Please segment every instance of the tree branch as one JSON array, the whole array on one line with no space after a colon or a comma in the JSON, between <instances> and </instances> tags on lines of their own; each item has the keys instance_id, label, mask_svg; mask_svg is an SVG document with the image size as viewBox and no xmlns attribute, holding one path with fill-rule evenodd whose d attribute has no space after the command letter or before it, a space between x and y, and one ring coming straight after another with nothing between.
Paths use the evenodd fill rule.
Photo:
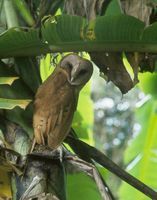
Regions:
<instances>
[{"instance_id":1,"label":"tree branch","mask_svg":"<svg viewBox=\"0 0 157 200\"><path fill-rule=\"evenodd\" d=\"M92 178L95 182L103 200L113 200L112 196L111 196L109 191L108 189L102 180L101 176L100 175L95 166L90 163L87 162L77 157L72 154L64 156L67 166L67 170L69 166L71 170L71 167L74 168L75 171L80 172L80 171L85 173Z\"/></svg>"},{"instance_id":2,"label":"tree branch","mask_svg":"<svg viewBox=\"0 0 157 200\"><path fill-rule=\"evenodd\" d=\"M72 137L73 136L68 136L66 139L66 141L71 147L74 151L76 153L79 155L87 154L85 155L94 160L101 165L107 169L111 172L119 177L133 187L140 191L147 196L153 199L157 199L157 192L156 192L148 186L133 176L131 175L121 168L111 160L104 154L95 148L89 145L84 142Z\"/></svg>"}]
</instances>

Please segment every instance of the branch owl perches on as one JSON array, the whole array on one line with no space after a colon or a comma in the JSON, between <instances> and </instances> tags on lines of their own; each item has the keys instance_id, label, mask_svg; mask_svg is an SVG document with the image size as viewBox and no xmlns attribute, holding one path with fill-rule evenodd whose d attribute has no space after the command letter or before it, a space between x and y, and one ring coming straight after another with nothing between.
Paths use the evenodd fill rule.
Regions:
<instances>
[{"instance_id":1,"label":"branch owl perches on","mask_svg":"<svg viewBox=\"0 0 157 200\"><path fill-rule=\"evenodd\" d=\"M87 83L91 76L93 71L93 67L91 62L81 57L76 54L69 54L62 59L52 74L48 78L39 88L37 92L35 97L34 110L33 123L35 139L35 143L46 145L53 149L57 148L63 141L67 135L71 127L72 120L74 115L74 113L77 107L77 103L80 91L86 83Z\"/></svg>"}]
</instances>

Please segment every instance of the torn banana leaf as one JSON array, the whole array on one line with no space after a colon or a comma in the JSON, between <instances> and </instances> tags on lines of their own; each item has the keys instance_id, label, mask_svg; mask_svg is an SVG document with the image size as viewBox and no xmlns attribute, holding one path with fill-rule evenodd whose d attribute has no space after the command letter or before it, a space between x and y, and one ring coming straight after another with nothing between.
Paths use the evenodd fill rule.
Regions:
<instances>
[{"instance_id":1,"label":"torn banana leaf","mask_svg":"<svg viewBox=\"0 0 157 200\"><path fill-rule=\"evenodd\" d=\"M10 110L16 107L17 106L23 109L25 109L32 100L28 99L19 99L21 100L17 99L8 99L0 98L0 109L8 109Z\"/></svg>"},{"instance_id":2,"label":"torn banana leaf","mask_svg":"<svg viewBox=\"0 0 157 200\"><path fill-rule=\"evenodd\" d=\"M14 81L18 79L20 77L0 77L0 84L6 84L11 85Z\"/></svg>"}]
</instances>

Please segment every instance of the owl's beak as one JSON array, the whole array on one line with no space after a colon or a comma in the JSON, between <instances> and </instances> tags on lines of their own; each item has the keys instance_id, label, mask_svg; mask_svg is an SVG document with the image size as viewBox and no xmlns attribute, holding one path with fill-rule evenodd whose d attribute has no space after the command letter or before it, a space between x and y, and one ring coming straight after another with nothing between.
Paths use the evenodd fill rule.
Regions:
<instances>
[{"instance_id":1,"label":"owl's beak","mask_svg":"<svg viewBox=\"0 0 157 200\"><path fill-rule=\"evenodd\" d=\"M75 78L73 77L69 78L71 77L68 77L68 81L72 86L73 84L74 79L75 81Z\"/></svg>"},{"instance_id":2,"label":"owl's beak","mask_svg":"<svg viewBox=\"0 0 157 200\"><path fill-rule=\"evenodd\" d=\"M74 81L74 77L71 77L70 82L73 82Z\"/></svg>"},{"instance_id":3,"label":"owl's beak","mask_svg":"<svg viewBox=\"0 0 157 200\"><path fill-rule=\"evenodd\" d=\"M77 72L79 67L79 63L78 62L75 66L74 64L73 70L72 68L71 75L70 82L73 83L77 75Z\"/></svg>"}]
</instances>

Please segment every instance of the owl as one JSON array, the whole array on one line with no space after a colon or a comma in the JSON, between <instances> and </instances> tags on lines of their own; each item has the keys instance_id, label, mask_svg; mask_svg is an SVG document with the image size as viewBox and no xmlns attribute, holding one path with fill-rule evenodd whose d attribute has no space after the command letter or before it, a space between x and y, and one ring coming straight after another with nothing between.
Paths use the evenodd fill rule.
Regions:
<instances>
[{"instance_id":1,"label":"owl","mask_svg":"<svg viewBox=\"0 0 157 200\"><path fill-rule=\"evenodd\" d=\"M74 112L76 111L79 94L80 91L86 83L87 83L91 76L93 71L93 67L91 62L81 57L76 54L69 54L62 59L59 64L54 71L48 78L38 89L35 98L34 107L33 124L35 140L35 143L40 144L46 145L53 149L57 148L63 141L67 135L71 127L72 119L73 121Z\"/></svg>"}]
</instances>

